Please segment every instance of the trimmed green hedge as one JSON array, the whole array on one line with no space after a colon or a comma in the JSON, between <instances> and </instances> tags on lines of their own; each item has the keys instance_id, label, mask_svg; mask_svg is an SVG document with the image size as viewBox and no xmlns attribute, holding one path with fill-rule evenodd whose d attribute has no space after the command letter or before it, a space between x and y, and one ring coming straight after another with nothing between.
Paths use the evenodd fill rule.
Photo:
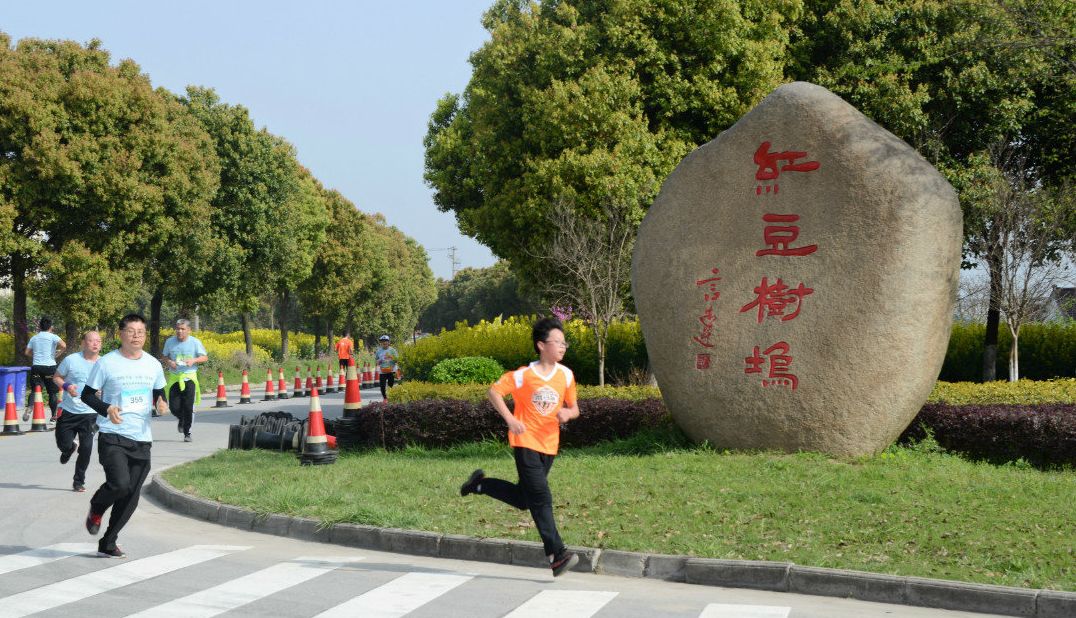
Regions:
<instances>
[{"instance_id":1,"label":"trimmed green hedge","mask_svg":"<svg viewBox=\"0 0 1076 618\"><path fill-rule=\"evenodd\" d=\"M472 356L482 356L493 358L509 371L533 361L535 354L531 340L531 327L536 318L532 316L517 316L511 318L489 322L483 321L473 327L461 322L452 331L442 331L439 335L424 338L401 349L401 365L405 373L410 379L429 381L434 366L443 359ZM606 376L611 381L628 381L631 377L642 375L647 365L647 354L638 321L624 321L611 325L607 343ZM598 384L598 363L596 343L592 333L581 320L571 320L565 326L567 339L570 345L564 357L564 364L571 368L580 384Z\"/></svg>"},{"instance_id":2,"label":"trimmed green hedge","mask_svg":"<svg viewBox=\"0 0 1076 618\"><path fill-rule=\"evenodd\" d=\"M1020 379L1041 380L1076 377L1076 321L1052 323L1030 323L1021 328L1019 341L1020 351ZM981 379L984 344L985 324L954 323L945 360L939 378L944 381L954 382L975 381ZM997 379L1002 380L1008 379L1008 359L1012 341L1010 332L1004 323L1000 326L996 371Z\"/></svg>"},{"instance_id":3,"label":"trimmed green hedge","mask_svg":"<svg viewBox=\"0 0 1076 618\"><path fill-rule=\"evenodd\" d=\"M928 403L946 403L955 405L982 404L1000 404L1033 405L1061 403L1076 403L1076 378L1045 381L1023 380L1013 383L999 381L985 384L966 382L958 383L938 382L928 398ZM474 403L486 400L489 384L437 384L410 380L388 391L388 400L392 403L404 403L423 400L443 400L456 399ZM604 398L635 400L661 397L660 389L651 386L604 387L581 385L577 387L579 399Z\"/></svg>"},{"instance_id":4,"label":"trimmed green hedge","mask_svg":"<svg viewBox=\"0 0 1076 618\"><path fill-rule=\"evenodd\" d=\"M430 378L434 382L440 384L489 384L501 377L506 370L494 359L487 357L462 357L442 360L433 367Z\"/></svg>"}]
</instances>

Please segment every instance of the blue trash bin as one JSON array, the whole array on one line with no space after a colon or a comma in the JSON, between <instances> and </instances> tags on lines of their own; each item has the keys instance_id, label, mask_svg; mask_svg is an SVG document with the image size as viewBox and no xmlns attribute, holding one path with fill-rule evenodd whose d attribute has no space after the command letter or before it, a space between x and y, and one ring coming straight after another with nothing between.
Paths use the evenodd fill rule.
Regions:
<instances>
[{"instance_id":1,"label":"blue trash bin","mask_svg":"<svg viewBox=\"0 0 1076 618\"><path fill-rule=\"evenodd\" d=\"M25 402L27 383L30 367L25 367L14 366L10 367L0 367L0 391L6 399L6 393L9 385L14 387L15 400L17 409L21 411Z\"/></svg>"}]
</instances>

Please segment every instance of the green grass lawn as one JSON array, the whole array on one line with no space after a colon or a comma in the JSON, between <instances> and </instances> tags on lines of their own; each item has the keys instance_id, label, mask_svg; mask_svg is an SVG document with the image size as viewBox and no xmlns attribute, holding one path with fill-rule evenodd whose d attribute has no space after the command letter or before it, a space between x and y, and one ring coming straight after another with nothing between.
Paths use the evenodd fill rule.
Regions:
<instances>
[{"instance_id":1,"label":"green grass lawn","mask_svg":"<svg viewBox=\"0 0 1076 618\"><path fill-rule=\"evenodd\" d=\"M1076 471L1043 471L1021 465L994 466L942 453L928 444L890 448L879 456L846 462L815 454L725 453L687 445L671 434L656 434L591 448L566 450L558 457L550 477L561 534L568 544L715 558L787 561L799 564L1037 588L1076 590ZM295 456L263 451L221 451L214 456L169 470L164 476L180 490L251 509L320 519L328 523L347 522L491 537L539 540L528 514L482 496L459 497L458 486L474 468L485 468L487 475L515 480L514 464L507 446L489 442L441 451L415 449L399 452L374 451L343 454L334 466L300 467Z\"/></svg>"}]
</instances>

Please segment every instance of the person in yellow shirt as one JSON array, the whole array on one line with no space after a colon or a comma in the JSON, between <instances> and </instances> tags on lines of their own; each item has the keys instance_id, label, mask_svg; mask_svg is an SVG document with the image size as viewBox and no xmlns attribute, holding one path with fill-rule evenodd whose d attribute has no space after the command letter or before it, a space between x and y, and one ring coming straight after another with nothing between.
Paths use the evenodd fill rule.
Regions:
<instances>
[{"instance_id":1,"label":"person in yellow shirt","mask_svg":"<svg viewBox=\"0 0 1076 618\"><path fill-rule=\"evenodd\" d=\"M505 374L489 389L488 399L507 424L509 442L512 447L519 479L517 483L486 477L482 469L475 470L460 489L462 497L472 493L490 496L520 510L529 509L541 539L554 576L559 576L578 563L578 556L567 549L559 535L553 514L553 500L547 478L558 450L560 425L579 416L575 382L572 371L560 363L568 346L561 322L555 318L542 318L532 328L532 341L540 360ZM514 399L514 412L508 409L504 397L511 394Z\"/></svg>"}]
</instances>

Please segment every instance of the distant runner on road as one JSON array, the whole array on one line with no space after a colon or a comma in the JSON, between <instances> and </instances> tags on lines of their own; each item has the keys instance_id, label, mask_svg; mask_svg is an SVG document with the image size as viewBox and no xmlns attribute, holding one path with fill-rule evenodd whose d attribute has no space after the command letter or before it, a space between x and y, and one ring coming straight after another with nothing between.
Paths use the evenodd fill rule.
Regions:
<instances>
[{"instance_id":1,"label":"distant runner on road","mask_svg":"<svg viewBox=\"0 0 1076 618\"><path fill-rule=\"evenodd\" d=\"M382 335L379 339L380 348L375 350L375 359L379 369L379 384L382 397L387 400L387 391L386 384L390 387L394 386L395 376L396 361L398 357L398 353L396 349L390 345L390 337L387 335Z\"/></svg>"},{"instance_id":2,"label":"distant runner on road","mask_svg":"<svg viewBox=\"0 0 1076 618\"><path fill-rule=\"evenodd\" d=\"M341 369L346 370L350 364L354 346L352 339L350 337L350 331L346 331L343 338L342 338L336 342L335 349L338 355L339 365Z\"/></svg>"},{"instance_id":3,"label":"distant runner on road","mask_svg":"<svg viewBox=\"0 0 1076 618\"><path fill-rule=\"evenodd\" d=\"M167 410L164 394L165 379L161 363L143 350L146 334L145 318L137 314L129 314L119 322L120 348L102 357L95 365L82 392L82 400L98 413L98 458L104 469L106 481L92 497L85 524L88 532L94 536L98 533L104 513L111 507L112 512L106 532L98 543L99 555L122 558L126 555L116 543L119 533L130 518L138 505L142 485L150 469L150 452L152 444L150 425L153 404L161 414Z\"/></svg>"},{"instance_id":4,"label":"distant runner on road","mask_svg":"<svg viewBox=\"0 0 1076 618\"><path fill-rule=\"evenodd\" d=\"M80 399L80 395L94 366L98 360L102 342L99 332L90 330L82 335L80 352L67 355L57 368L53 380L67 395L60 405L62 412L57 421L55 433L56 444L61 453L60 464L66 464L77 448L78 454L73 479L73 490L77 492L85 492L85 474L92 455L93 445L93 435L96 430L97 413ZM76 436L79 441L76 448L75 442Z\"/></svg>"},{"instance_id":5,"label":"distant runner on road","mask_svg":"<svg viewBox=\"0 0 1076 618\"><path fill-rule=\"evenodd\" d=\"M167 339L164 345L162 363L167 369L165 393L171 413L177 418L177 429L184 437L184 442L192 442L191 427L193 422L194 406L201 403L201 391L197 373L197 364L207 362L208 358L206 349L201 341L192 335L189 321L185 319L178 319L175 325L175 334Z\"/></svg>"},{"instance_id":6,"label":"distant runner on road","mask_svg":"<svg viewBox=\"0 0 1076 618\"><path fill-rule=\"evenodd\" d=\"M59 389L52 379L56 369L56 356L66 350L66 345L63 340L52 332L52 321L47 318L42 318L39 323L39 332L31 337L24 352L26 356L31 357L30 387L28 391L32 393L35 386L41 386L48 394L51 415L50 422L55 422L57 410ZM23 414L23 421L29 420L29 407Z\"/></svg>"}]
</instances>

